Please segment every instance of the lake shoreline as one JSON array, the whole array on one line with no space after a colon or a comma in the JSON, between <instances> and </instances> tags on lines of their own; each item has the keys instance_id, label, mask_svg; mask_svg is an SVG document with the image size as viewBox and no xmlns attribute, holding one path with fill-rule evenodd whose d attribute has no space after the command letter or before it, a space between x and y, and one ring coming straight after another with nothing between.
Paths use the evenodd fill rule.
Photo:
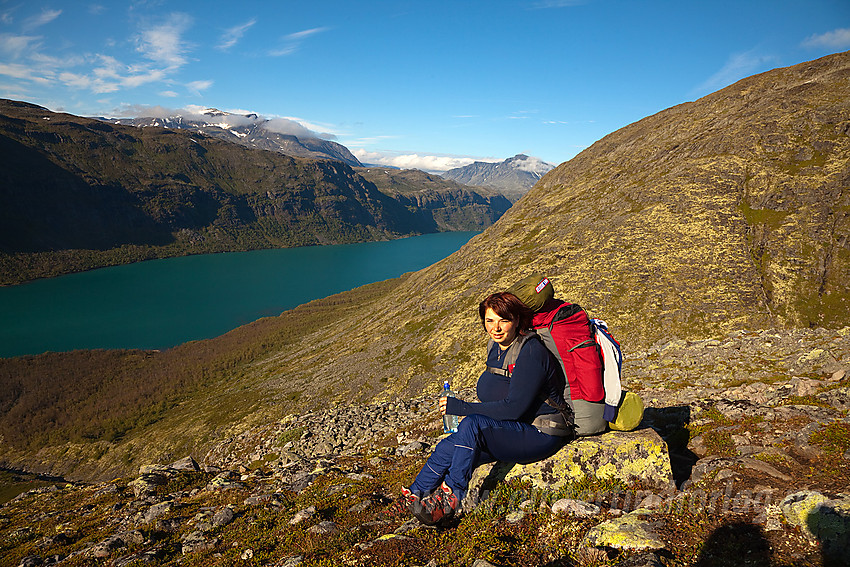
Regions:
<instances>
[{"instance_id":1,"label":"lake shoreline","mask_svg":"<svg viewBox=\"0 0 850 567\"><path fill-rule=\"evenodd\" d=\"M427 267L458 250L478 231L437 233L392 240L351 244L258 250L173 257L92 270L0 288L0 358L97 349L163 350L191 341L212 338L264 317L275 316L300 304Z\"/></svg>"}]
</instances>

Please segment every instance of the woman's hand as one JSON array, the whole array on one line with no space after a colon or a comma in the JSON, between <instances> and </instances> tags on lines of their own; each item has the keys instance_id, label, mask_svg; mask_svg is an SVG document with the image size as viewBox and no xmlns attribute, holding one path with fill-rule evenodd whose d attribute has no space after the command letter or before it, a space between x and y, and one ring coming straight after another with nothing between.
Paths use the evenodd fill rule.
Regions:
<instances>
[{"instance_id":1,"label":"woman's hand","mask_svg":"<svg viewBox=\"0 0 850 567\"><path fill-rule=\"evenodd\" d=\"M439 406L440 412L442 415L446 415L447 397L445 396L441 396L439 400Z\"/></svg>"}]
</instances>

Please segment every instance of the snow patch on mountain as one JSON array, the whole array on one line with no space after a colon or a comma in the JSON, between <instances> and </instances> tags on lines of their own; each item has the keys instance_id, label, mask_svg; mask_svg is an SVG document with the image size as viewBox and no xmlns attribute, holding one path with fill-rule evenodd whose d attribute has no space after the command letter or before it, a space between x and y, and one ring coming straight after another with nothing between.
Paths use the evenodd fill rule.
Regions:
<instances>
[{"instance_id":1,"label":"snow patch on mountain","mask_svg":"<svg viewBox=\"0 0 850 567\"><path fill-rule=\"evenodd\" d=\"M544 175L555 167L538 158L523 154L519 154L502 162L492 163L478 161L466 166L449 170L444 173L443 177L465 184L485 187L499 191L514 202L523 195Z\"/></svg>"}]
</instances>

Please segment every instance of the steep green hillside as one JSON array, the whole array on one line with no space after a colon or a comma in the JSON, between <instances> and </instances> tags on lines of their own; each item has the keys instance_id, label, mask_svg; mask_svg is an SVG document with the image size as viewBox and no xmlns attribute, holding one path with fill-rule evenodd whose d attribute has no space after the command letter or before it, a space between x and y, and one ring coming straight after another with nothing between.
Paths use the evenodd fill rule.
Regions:
<instances>
[{"instance_id":1,"label":"steep green hillside","mask_svg":"<svg viewBox=\"0 0 850 567\"><path fill-rule=\"evenodd\" d=\"M174 394L155 422L126 429L118 440L73 440L73 429L42 420L42 426L55 428L45 447L1 444L7 462L26 462L51 471L105 474L145 462L167 462L192 446L199 456L211 441L259 420L278 418L297 408L320 407L434 391L444 378L463 388L479 376L484 337L475 316L475 306L484 295L505 287L535 269L551 276L559 296L584 305L592 314L604 317L629 353L661 340L707 338L740 328L842 326L850 319L850 187L850 52L751 77L698 101L671 108L614 132L548 174L498 221L452 256L424 270L308 305L217 338L131 359L133 371L164 382L171 375L162 361L200 368L198 381ZM44 363L40 357L2 362L0 373L11 378ZM0 403L5 412L24 396L8 394ZM71 355L51 355L50 365L58 370ZM1 431L8 440L17 424L5 419ZM199 358L201 352L214 352L218 363ZM68 455L81 455L80 462L64 463Z\"/></svg>"},{"instance_id":2,"label":"steep green hillside","mask_svg":"<svg viewBox=\"0 0 850 567\"><path fill-rule=\"evenodd\" d=\"M443 206L432 216L386 195L344 163L287 157L275 152L251 149L188 131L124 126L58 113L21 102L0 99L0 285L84 269L151 258L186 254L378 240L445 230L476 230L489 224L509 207L508 201L479 196L472 205L444 193L431 196Z\"/></svg>"}]
</instances>

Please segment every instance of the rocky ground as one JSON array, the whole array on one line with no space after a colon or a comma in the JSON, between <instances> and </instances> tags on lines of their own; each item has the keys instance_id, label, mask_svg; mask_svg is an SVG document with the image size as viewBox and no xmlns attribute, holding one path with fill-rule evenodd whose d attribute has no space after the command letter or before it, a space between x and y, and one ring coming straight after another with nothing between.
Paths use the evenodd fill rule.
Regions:
<instances>
[{"instance_id":1,"label":"rocky ground","mask_svg":"<svg viewBox=\"0 0 850 567\"><path fill-rule=\"evenodd\" d=\"M542 565L846 565L850 547L850 329L737 332L723 338L692 342L671 340L641 352L626 352L626 387L641 394L647 408L639 431L610 433L576 441L539 467L481 467L462 518L448 529L425 528L410 519L385 513L401 485L412 480L441 431L432 397L327 409L286 418L226 440L204 457L142 468L138 477L90 485L56 484L25 492L0 508L0 565L267 565Z\"/></svg>"}]
</instances>

